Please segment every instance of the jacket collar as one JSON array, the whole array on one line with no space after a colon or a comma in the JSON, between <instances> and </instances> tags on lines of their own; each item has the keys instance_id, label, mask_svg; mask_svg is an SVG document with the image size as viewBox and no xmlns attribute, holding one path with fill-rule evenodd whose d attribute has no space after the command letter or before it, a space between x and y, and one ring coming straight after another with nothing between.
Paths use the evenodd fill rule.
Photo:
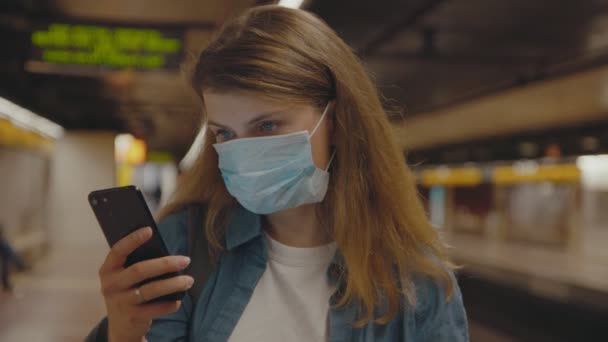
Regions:
<instances>
[{"instance_id":1,"label":"jacket collar","mask_svg":"<svg viewBox=\"0 0 608 342\"><path fill-rule=\"evenodd\" d=\"M230 251L262 235L262 231L261 216L247 210L238 205L231 215L226 234L226 247L228 251Z\"/></svg>"},{"instance_id":2,"label":"jacket collar","mask_svg":"<svg viewBox=\"0 0 608 342\"><path fill-rule=\"evenodd\" d=\"M228 226L226 237L226 247L229 252L238 247L243 245L263 235L262 223L262 219L261 215L253 213L238 205L232 213ZM327 273L328 279L330 283L337 284L346 276L346 270L344 258L338 250L331 263Z\"/></svg>"}]
</instances>

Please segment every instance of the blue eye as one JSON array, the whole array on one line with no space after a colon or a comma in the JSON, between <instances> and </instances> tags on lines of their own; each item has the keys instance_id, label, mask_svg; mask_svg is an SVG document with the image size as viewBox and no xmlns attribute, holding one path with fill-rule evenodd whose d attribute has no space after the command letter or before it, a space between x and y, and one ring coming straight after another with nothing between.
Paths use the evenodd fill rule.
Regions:
<instances>
[{"instance_id":1,"label":"blue eye","mask_svg":"<svg viewBox=\"0 0 608 342\"><path fill-rule=\"evenodd\" d=\"M217 140L224 141L232 139L234 137L234 133L230 131L222 129L220 129L215 133L216 137Z\"/></svg>"},{"instance_id":2,"label":"blue eye","mask_svg":"<svg viewBox=\"0 0 608 342\"><path fill-rule=\"evenodd\" d=\"M278 126L276 122L270 121L265 121L261 123L259 127L260 131L265 132L271 132L275 130L276 130L277 126Z\"/></svg>"}]
</instances>

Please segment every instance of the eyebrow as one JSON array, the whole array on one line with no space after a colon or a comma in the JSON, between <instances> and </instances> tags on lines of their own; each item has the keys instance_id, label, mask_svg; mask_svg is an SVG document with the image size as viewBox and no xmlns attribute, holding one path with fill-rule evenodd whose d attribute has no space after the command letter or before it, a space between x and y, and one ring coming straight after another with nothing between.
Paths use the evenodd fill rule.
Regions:
<instances>
[{"instance_id":1,"label":"eyebrow","mask_svg":"<svg viewBox=\"0 0 608 342\"><path fill-rule=\"evenodd\" d=\"M272 112L262 113L251 120L247 123L247 126L250 126L260 121L262 121L278 114L282 114L285 112L281 110L282 111L276 111ZM226 129L230 129L230 127L223 125L212 120L208 120L208 124L211 125Z\"/></svg>"}]
</instances>

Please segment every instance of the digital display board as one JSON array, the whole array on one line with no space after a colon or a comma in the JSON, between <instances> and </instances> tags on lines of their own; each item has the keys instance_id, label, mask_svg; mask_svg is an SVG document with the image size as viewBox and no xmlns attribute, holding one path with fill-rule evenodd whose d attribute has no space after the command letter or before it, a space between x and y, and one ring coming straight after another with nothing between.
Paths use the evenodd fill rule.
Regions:
<instances>
[{"instance_id":1,"label":"digital display board","mask_svg":"<svg viewBox=\"0 0 608 342\"><path fill-rule=\"evenodd\" d=\"M177 69L182 61L183 53L183 41L184 31L180 29L162 29L108 25L63 23L50 23L41 26L31 32L31 49L29 61L54 65L88 67L95 70L132 68L142 70Z\"/></svg>"}]
</instances>

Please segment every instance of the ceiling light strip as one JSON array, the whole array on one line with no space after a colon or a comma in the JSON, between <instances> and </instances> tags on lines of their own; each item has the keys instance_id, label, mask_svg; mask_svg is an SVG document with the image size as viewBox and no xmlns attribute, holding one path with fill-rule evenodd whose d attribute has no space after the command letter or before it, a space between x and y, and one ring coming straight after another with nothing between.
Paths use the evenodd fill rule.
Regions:
<instances>
[{"instance_id":1,"label":"ceiling light strip","mask_svg":"<svg viewBox=\"0 0 608 342\"><path fill-rule=\"evenodd\" d=\"M4 98L0 97L0 116L12 122L16 126L28 130L37 132L43 135L54 139L58 139L62 137L64 133L64 128L57 124L30 111Z\"/></svg>"}]
</instances>

